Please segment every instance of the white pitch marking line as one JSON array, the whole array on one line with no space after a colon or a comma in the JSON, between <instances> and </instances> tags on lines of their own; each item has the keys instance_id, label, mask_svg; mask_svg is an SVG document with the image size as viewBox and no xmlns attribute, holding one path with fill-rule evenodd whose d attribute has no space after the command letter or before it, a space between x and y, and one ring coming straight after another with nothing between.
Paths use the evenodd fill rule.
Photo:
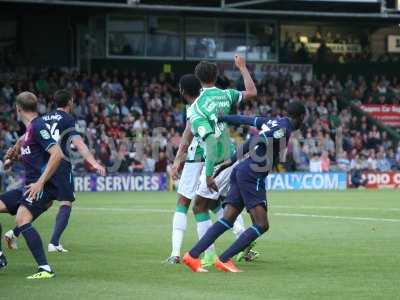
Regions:
<instances>
[{"instance_id":1,"label":"white pitch marking line","mask_svg":"<svg viewBox=\"0 0 400 300\"><path fill-rule=\"evenodd\" d=\"M297 217L301 217L318 218L339 219L345 220L366 221L390 222L396 223L400 223L400 219L390 219L382 218L362 217L356 217L348 216L350 217L342 216L335 216L323 215L309 214L289 213L274 213L272 214L278 216Z\"/></svg>"},{"instance_id":2,"label":"white pitch marking line","mask_svg":"<svg viewBox=\"0 0 400 300\"><path fill-rule=\"evenodd\" d=\"M369 207L353 207L333 206L300 206L280 205L270 205L270 207L274 208L278 208L299 209L320 209L341 210L368 210L387 211L400 211L400 208L389 208Z\"/></svg>"},{"instance_id":3,"label":"white pitch marking line","mask_svg":"<svg viewBox=\"0 0 400 300\"><path fill-rule=\"evenodd\" d=\"M297 217L322 218L333 219L351 220L360 221L372 221L385 222L400 223L400 219L375 218L369 217L335 216L323 215L311 214L289 213L272 213L276 216ZM75 207L74 210L95 211L121 212L130 212L145 213L149 212L154 213L172 213L174 210L162 209L136 208L118 208L112 207L108 208L104 207Z\"/></svg>"},{"instance_id":4,"label":"white pitch marking line","mask_svg":"<svg viewBox=\"0 0 400 300\"><path fill-rule=\"evenodd\" d=\"M123 208L109 207L111 208L103 207L75 207L72 209L91 211L98 211L117 212L142 212L147 213L145 212L162 213L167 213L174 212L174 210L162 209L139 208Z\"/></svg>"}]
</instances>

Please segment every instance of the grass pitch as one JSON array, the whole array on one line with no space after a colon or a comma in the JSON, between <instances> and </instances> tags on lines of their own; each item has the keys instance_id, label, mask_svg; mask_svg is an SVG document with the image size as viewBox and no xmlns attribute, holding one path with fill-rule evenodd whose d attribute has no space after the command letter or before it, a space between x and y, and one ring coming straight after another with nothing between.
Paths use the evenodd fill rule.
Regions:
<instances>
[{"instance_id":1,"label":"grass pitch","mask_svg":"<svg viewBox=\"0 0 400 300\"><path fill-rule=\"evenodd\" d=\"M172 216L176 199L176 193L80 193L73 209L69 227L65 233L61 243L71 252L64 254L49 253L48 258L57 274L55 279L44 281L28 281L24 278L35 271L34 263L22 237L19 241L20 249L14 252L5 251L10 265L0 273L0 299L97 299L242 299L400 299L400 199L398 190L382 190L378 191L356 190L343 192L269 192L271 229L258 241L257 248L262 254L257 262L238 264L245 272L238 274L225 274L212 270L207 274L194 274L181 265L169 265L161 263L170 253L170 237ZM52 209L36 222L47 247L58 206L56 202ZM183 251L187 251L196 239L195 222L189 213L189 225L185 239ZM222 251L233 241L233 233L227 232L216 244L217 250ZM13 226L14 221L9 215L0 215L3 231ZM247 226L250 220L246 216Z\"/></svg>"}]
</instances>

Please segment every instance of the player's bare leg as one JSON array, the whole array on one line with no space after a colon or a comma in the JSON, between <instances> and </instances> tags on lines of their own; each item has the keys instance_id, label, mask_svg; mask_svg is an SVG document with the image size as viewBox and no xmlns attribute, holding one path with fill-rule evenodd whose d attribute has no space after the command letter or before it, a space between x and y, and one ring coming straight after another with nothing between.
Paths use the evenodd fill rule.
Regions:
<instances>
[{"instance_id":1,"label":"player's bare leg","mask_svg":"<svg viewBox=\"0 0 400 300\"><path fill-rule=\"evenodd\" d=\"M62 252L60 253L68 252L68 250L64 249L62 245L60 243L60 239L62 234L65 230L68 224L72 207L72 201L60 201L59 211L58 212L52 236L50 242L48 246L48 252Z\"/></svg>"},{"instance_id":2,"label":"player's bare leg","mask_svg":"<svg viewBox=\"0 0 400 300\"><path fill-rule=\"evenodd\" d=\"M184 236L187 226L187 214L191 201L191 200L187 198L182 195L178 194L179 197L177 203L173 219L172 230L172 251L170 257L165 262L172 264L176 264L180 263L181 259L180 254Z\"/></svg>"}]
</instances>

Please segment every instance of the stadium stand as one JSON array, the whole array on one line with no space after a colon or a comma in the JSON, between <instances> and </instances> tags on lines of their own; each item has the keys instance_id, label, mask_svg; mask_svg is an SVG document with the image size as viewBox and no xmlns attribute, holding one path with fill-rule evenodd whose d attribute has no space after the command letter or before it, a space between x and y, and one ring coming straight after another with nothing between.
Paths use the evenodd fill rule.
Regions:
<instances>
[{"instance_id":1,"label":"stadium stand","mask_svg":"<svg viewBox=\"0 0 400 300\"><path fill-rule=\"evenodd\" d=\"M115 171L128 173L143 172L166 172L179 145L185 122L185 108L179 96L176 76L162 73L157 77L149 77L144 73L139 74L134 71L105 70L90 75L71 70L33 69L24 69L17 72L4 74L0 82L1 91L0 154L4 154L8 147L14 143L21 131L21 127L12 111L15 97L21 90L30 90L37 94L40 102L39 111L44 113L52 108L51 98L54 91L60 88L65 88L73 91L76 98L75 113L80 129L100 160L107 166L111 166L117 157L121 163ZM307 128L302 135L292 138L287 162L280 166L280 170L292 171L297 170L324 171L341 170L348 171L354 169L377 171L400 170L400 143L396 145L385 131L380 131L376 125L369 122L365 115L355 116L345 103L362 103L399 104L400 94L400 83L397 78L376 77L369 81L362 77L353 79L351 75L342 83L334 75L330 76L322 75L318 80L293 82L290 78L281 76L277 78L267 77L257 83L259 92L258 100L250 104L243 104L238 107L238 113L248 115L278 116L284 114L284 108L290 100L300 100L305 102L308 110ZM233 131L233 136L239 145L252 132L247 128L240 128ZM230 80L225 76L221 76L219 82L222 87L240 87L242 83ZM76 163L76 171L90 171L90 167L84 163ZM160 149L160 155L153 156L155 146Z\"/></svg>"}]
</instances>

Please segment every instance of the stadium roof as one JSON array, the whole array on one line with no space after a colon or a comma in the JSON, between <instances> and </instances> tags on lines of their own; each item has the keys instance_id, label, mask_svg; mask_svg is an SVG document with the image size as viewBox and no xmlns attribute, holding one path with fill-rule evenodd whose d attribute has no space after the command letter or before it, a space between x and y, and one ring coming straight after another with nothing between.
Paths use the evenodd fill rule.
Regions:
<instances>
[{"instance_id":1,"label":"stadium roof","mask_svg":"<svg viewBox=\"0 0 400 300\"><path fill-rule=\"evenodd\" d=\"M231 14L266 15L314 17L333 17L362 18L391 19L400 19L400 14L395 9L387 9L385 5L391 0L209 0L193 1L175 0L15 0L11 1L7 0L0 0L0 2L11 3L30 3L48 5L80 6L128 9L158 11L191 12L195 12Z\"/></svg>"}]
</instances>

